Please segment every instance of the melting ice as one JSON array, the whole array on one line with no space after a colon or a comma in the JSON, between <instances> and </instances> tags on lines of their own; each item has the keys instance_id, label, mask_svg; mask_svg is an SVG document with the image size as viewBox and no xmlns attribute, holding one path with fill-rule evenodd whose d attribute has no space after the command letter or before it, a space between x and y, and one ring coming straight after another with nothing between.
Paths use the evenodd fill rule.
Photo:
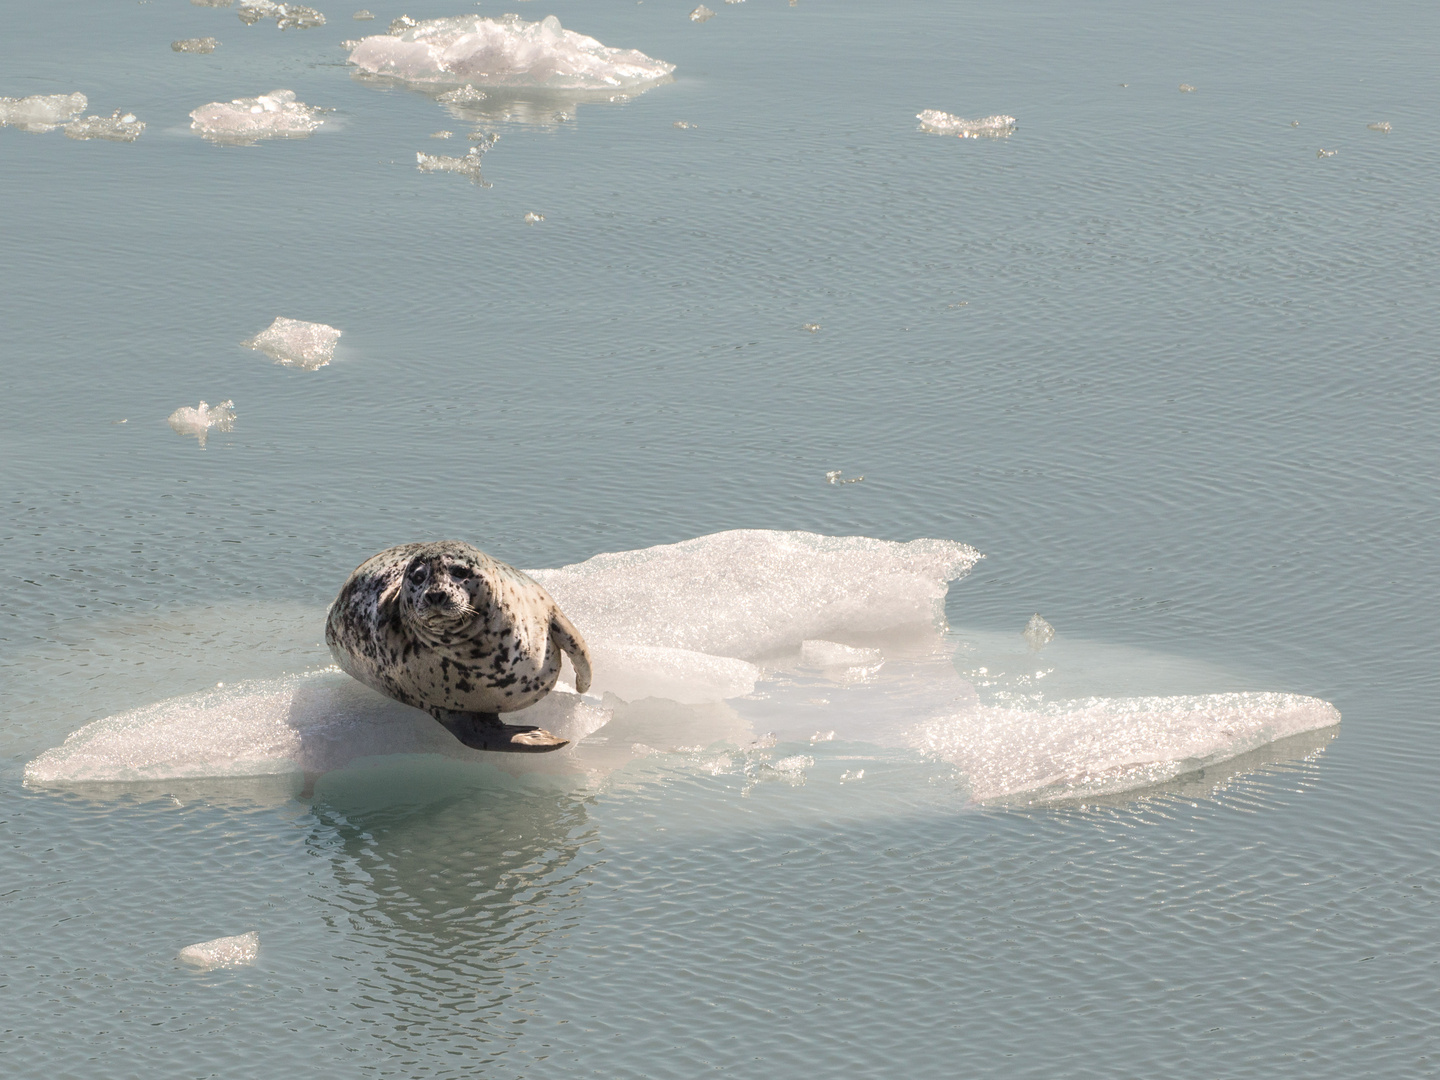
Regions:
<instances>
[{"instance_id":1,"label":"melting ice","mask_svg":"<svg viewBox=\"0 0 1440 1080\"><path fill-rule=\"evenodd\" d=\"M498 136L492 135L479 140L462 156L433 155L417 151L417 168L424 172L450 172L465 176L475 183L485 187L490 186L482 174L482 162L484 154L498 141Z\"/></svg>"},{"instance_id":2,"label":"melting ice","mask_svg":"<svg viewBox=\"0 0 1440 1080\"><path fill-rule=\"evenodd\" d=\"M252 145L262 138L304 138L324 124L321 115L327 110L297 102L295 92L288 90L276 90L253 98L235 99L227 103L211 102L191 112L192 128L206 138L214 141L240 145Z\"/></svg>"},{"instance_id":3,"label":"melting ice","mask_svg":"<svg viewBox=\"0 0 1440 1080\"><path fill-rule=\"evenodd\" d=\"M244 934L219 938L186 946L177 954L180 960L205 970L243 966L253 964L258 954L259 932L252 931Z\"/></svg>"},{"instance_id":4,"label":"melting ice","mask_svg":"<svg viewBox=\"0 0 1440 1080\"><path fill-rule=\"evenodd\" d=\"M272 2L274 0L243 0L238 9L238 17L247 24L253 24L263 19L275 18L279 29L284 30L295 28L311 28L325 25L325 16L315 9L303 5Z\"/></svg>"},{"instance_id":5,"label":"melting ice","mask_svg":"<svg viewBox=\"0 0 1440 1080\"><path fill-rule=\"evenodd\" d=\"M313 371L329 364L342 331L325 324L308 322L278 316L267 329L241 344L271 356L278 363Z\"/></svg>"},{"instance_id":6,"label":"melting ice","mask_svg":"<svg viewBox=\"0 0 1440 1080\"><path fill-rule=\"evenodd\" d=\"M172 41L171 46L173 51L181 53L210 54L214 52L218 42L214 37L204 37Z\"/></svg>"},{"instance_id":7,"label":"melting ice","mask_svg":"<svg viewBox=\"0 0 1440 1080\"><path fill-rule=\"evenodd\" d=\"M99 139L122 142L134 142L147 127L144 122L138 120L134 114L117 110L109 117L89 116L66 123L63 129L67 137L79 140Z\"/></svg>"},{"instance_id":8,"label":"melting ice","mask_svg":"<svg viewBox=\"0 0 1440 1080\"><path fill-rule=\"evenodd\" d=\"M78 117L87 106L88 100L83 93L76 92L71 94L35 95L22 98L0 97L0 127L13 126L28 132L48 132Z\"/></svg>"},{"instance_id":9,"label":"melting ice","mask_svg":"<svg viewBox=\"0 0 1440 1080\"><path fill-rule=\"evenodd\" d=\"M227 400L213 407L201 400L197 407L182 407L177 409L168 417L167 422L178 434L196 437L202 449L206 444L208 435L211 430L226 432L233 430L235 415L233 401Z\"/></svg>"},{"instance_id":10,"label":"melting ice","mask_svg":"<svg viewBox=\"0 0 1440 1080\"><path fill-rule=\"evenodd\" d=\"M735 773L747 785L772 778L801 783L819 756L888 756L949 764L971 798L1040 800L1082 797L1152 786L1289 736L1334 726L1340 715L1323 700L1280 693L1198 693L1220 681L1213 670L1108 646L1056 639L1039 658L1014 631L990 635L947 630L942 613L948 587L975 566L980 553L958 542L934 539L897 541L741 529L642 550L606 553L567 567L531 571L579 627L593 652L594 680L589 695L575 695L568 663L557 691L513 720L539 724L574 742L556 755L489 755L464 747L426 715L378 695L334 670L212 689L90 723L28 764L30 784L105 782L325 772L377 755L436 754L506 769L603 776L641 756L665 754L709 773Z\"/></svg>"},{"instance_id":11,"label":"melting ice","mask_svg":"<svg viewBox=\"0 0 1440 1080\"><path fill-rule=\"evenodd\" d=\"M365 37L353 51L349 60L365 73L423 85L465 84L489 86L583 90L641 89L668 78L675 67L634 50L607 47L593 38L564 29L554 15L533 23L508 15L498 19L470 16L434 19L397 27L399 34Z\"/></svg>"},{"instance_id":12,"label":"melting ice","mask_svg":"<svg viewBox=\"0 0 1440 1080\"><path fill-rule=\"evenodd\" d=\"M956 136L960 138L1007 137L1017 128L1016 118L1005 115L994 115L975 120L969 120L938 110L930 109L917 114L921 130L932 134Z\"/></svg>"}]
</instances>

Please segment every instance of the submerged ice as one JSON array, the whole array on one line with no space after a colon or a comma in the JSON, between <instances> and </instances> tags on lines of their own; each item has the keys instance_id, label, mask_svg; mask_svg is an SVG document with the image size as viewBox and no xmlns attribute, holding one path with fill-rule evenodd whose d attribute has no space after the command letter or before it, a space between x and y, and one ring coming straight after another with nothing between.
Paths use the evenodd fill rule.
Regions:
<instances>
[{"instance_id":1,"label":"submerged ice","mask_svg":"<svg viewBox=\"0 0 1440 1080\"><path fill-rule=\"evenodd\" d=\"M350 54L350 61L366 73L423 85L466 84L478 86L588 90L639 89L668 78L675 67L634 50L608 47L593 38L563 28L555 15L533 23L508 15L498 19L470 16L435 19L392 27L392 34L364 38Z\"/></svg>"},{"instance_id":2,"label":"submerged ice","mask_svg":"<svg viewBox=\"0 0 1440 1080\"><path fill-rule=\"evenodd\" d=\"M531 571L576 624L590 646L595 676L588 695L576 695L568 662L555 693L507 719L538 724L573 742L556 754L497 763L505 769L600 776L657 753L708 774L802 782L821 755L864 763L867 753L949 765L970 798L1046 800L1120 792L1161 783L1290 736L1334 726L1340 715L1324 701L1292 694L1207 692L1224 687L1215 671L1148 654L1057 638L1039 655L1013 630L988 635L947 629L943 607L950 584L967 574L982 556L967 545L937 538L900 542L795 532L737 530L639 550L605 553L563 568ZM31 785L318 773L396 754L433 754L494 765L496 756L466 748L423 712L393 702L332 670L222 688L148 705L89 724L31 762L25 776ZM865 772L857 764L844 779L857 781Z\"/></svg>"},{"instance_id":3,"label":"submerged ice","mask_svg":"<svg viewBox=\"0 0 1440 1080\"><path fill-rule=\"evenodd\" d=\"M939 110L929 109L917 114L921 130L932 134L956 136L960 138L1007 137L1017 128L1016 118L1006 115L994 115L975 120L969 120Z\"/></svg>"},{"instance_id":4,"label":"submerged ice","mask_svg":"<svg viewBox=\"0 0 1440 1080\"><path fill-rule=\"evenodd\" d=\"M204 970L252 965L258 956L259 934L255 930L247 933L228 937L223 937L190 945L180 950L178 959Z\"/></svg>"},{"instance_id":5,"label":"submerged ice","mask_svg":"<svg viewBox=\"0 0 1440 1080\"><path fill-rule=\"evenodd\" d=\"M282 316L276 318L268 328L242 344L252 349L266 353L278 363L313 371L329 364L342 331L326 324L290 319Z\"/></svg>"}]
</instances>

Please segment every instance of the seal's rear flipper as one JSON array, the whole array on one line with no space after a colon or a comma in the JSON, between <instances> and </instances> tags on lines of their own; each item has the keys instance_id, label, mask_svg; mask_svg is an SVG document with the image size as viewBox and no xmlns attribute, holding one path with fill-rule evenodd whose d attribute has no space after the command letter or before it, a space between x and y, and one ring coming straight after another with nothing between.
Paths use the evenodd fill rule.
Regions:
<instances>
[{"instance_id":1,"label":"seal's rear flipper","mask_svg":"<svg viewBox=\"0 0 1440 1080\"><path fill-rule=\"evenodd\" d=\"M498 714L465 713L442 710L446 715L435 717L465 745L481 750L516 753L545 753L561 749L570 742L533 725L507 725L500 722Z\"/></svg>"}]
</instances>

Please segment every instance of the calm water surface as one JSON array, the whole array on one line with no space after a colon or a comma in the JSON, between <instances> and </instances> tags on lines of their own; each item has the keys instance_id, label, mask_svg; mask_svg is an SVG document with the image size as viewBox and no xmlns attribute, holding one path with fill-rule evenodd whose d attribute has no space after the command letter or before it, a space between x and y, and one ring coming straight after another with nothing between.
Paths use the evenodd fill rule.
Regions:
<instances>
[{"instance_id":1,"label":"calm water surface","mask_svg":"<svg viewBox=\"0 0 1440 1080\"><path fill-rule=\"evenodd\" d=\"M338 42L382 29L401 8L288 33L178 0L4 4L0 96L84 91L93 113L131 110L150 126L133 145L0 130L0 716L0 1071L15 1077L596 1076L1414 1077L1440 1074L1440 886L1433 614L1439 598L1435 328L1440 321L1440 15L1431 4L996 4L751 0L692 24L689 0L511 5L676 64L675 81L622 103L582 103L558 123L539 106L492 118L485 187L414 169L415 151L462 153L465 128L424 95L355 81ZM316 667L322 611L351 567L381 547L419 537L461 536L518 565L547 566L738 527L964 540L988 556L947 602L959 630L1016 633L1040 609L1067 640L1139 649L1231 674L1221 689L1281 689L1327 698L1345 717L1336 740L1105 805L1034 809L967 806L941 768L879 757L851 784L845 748L818 748L805 785L756 784L651 758L585 791L423 757L324 776L309 799L283 781L36 791L21 785L24 763L92 719L226 681ZM334 111L334 131L248 148L211 146L187 130L191 108L283 87ZM317 373L280 368L237 345L281 314L343 328L337 362ZM197 975L173 960L181 945L253 928L263 941L256 966ZM919 109L1019 117L1011 139L962 141L917 132ZM172 409L233 398L239 422L202 449L164 424ZM215 35L214 55L173 54L172 39ZM422 19L475 9L427 2L404 10ZM1095 675L1087 693L1136 692Z\"/></svg>"}]
</instances>

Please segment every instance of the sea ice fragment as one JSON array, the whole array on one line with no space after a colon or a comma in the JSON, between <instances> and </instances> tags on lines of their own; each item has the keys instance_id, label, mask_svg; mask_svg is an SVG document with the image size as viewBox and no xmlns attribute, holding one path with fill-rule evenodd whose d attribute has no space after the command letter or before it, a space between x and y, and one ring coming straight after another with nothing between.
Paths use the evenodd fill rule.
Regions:
<instances>
[{"instance_id":1,"label":"sea ice fragment","mask_svg":"<svg viewBox=\"0 0 1440 1080\"><path fill-rule=\"evenodd\" d=\"M447 130L442 130L431 133L431 138L446 139L452 138L454 133Z\"/></svg>"},{"instance_id":2,"label":"sea ice fragment","mask_svg":"<svg viewBox=\"0 0 1440 1080\"><path fill-rule=\"evenodd\" d=\"M1317 158L1329 158L1337 155L1338 151L1334 149L1325 149L1324 148L1317 150L1316 154Z\"/></svg>"},{"instance_id":3,"label":"sea ice fragment","mask_svg":"<svg viewBox=\"0 0 1440 1080\"><path fill-rule=\"evenodd\" d=\"M689 18L691 22L702 23L714 17L715 12L704 5L702 3L689 13Z\"/></svg>"},{"instance_id":4,"label":"sea ice fragment","mask_svg":"<svg viewBox=\"0 0 1440 1080\"><path fill-rule=\"evenodd\" d=\"M192 5L197 6L216 8L222 8L231 6L233 0L190 0Z\"/></svg>"},{"instance_id":5,"label":"sea ice fragment","mask_svg":"<svg viewBox=\"0 0 1440 1080\"><path fill-rule=\"evenodd\" d=\"M172 41L171 46L172 50L178 53L187 53L206 54L213 53L219 43L215 37L202 37Z\"/></svg>"},{"instance_id":6,"label":"sea ice fragment","mask_svg":"<svg viewBox=\"0 0 1440 1080\"><path fill-rule=\"evenodd\" d=\"M929 109L917 114L921 130L928 133L942 135L954 135L960 138L1007 137L1017 128L1017 119L1011 116L998 114L975 120L968 120L939 110Z\"/></svg>"},{"instance_id":7,"label":"sea ice fragment","mask_svg":"<svg viewBox=\"0 0 1440 1080\"><path fill-rule=\"evenodd\" d=\"M483 91L479 90L472 85L466 85L446 92L439 95L436 100L442 104L451 105L463 105L476 103L487 99L488 95Z\"/></svg>"},{"instance_id":8,"label":"sea ice fragment","mask_svg":"<svg viewBox=\"0 0 1440 1080\"><path fill-rule=\"evenodd\" d=\"M259 940L258 932L253 931L240 935L219 938L187 946L178 953L180 960L206 970L252 965L257 957Z\"/></svg>"},{"instance_id":9,"label":"sea ice fragment","mask_svg":"<svg viewBox=\"0 0 1440 1080\"><path fill-rule=\"evenodd\" d=\"M1383 121L1368 123L1367 128L1370 130L1382 132L1391 132L1392 126L1389 122Z\"/></svg>"},{"instance_id":10,"label":"sea ice fragment","mask_svg":"<svg viewBox=\"0 0 1440 1080\"><path fill-rule=\"evenodd\" d=\"M1022 635L1033 649L1037 651L1052 640L1054 636L1054 627L1038 613L1034 613L1023 630Z\"/></svg>"},{"instance_id":11,"label":"sea ice fragment","mask_svg":"<svg viewBox=\"0 0 1440 1080\"><path fill-rule=\"evenodd\" d=\"M801 328L806 331L812 333L819 332L822 328L820 324L816 323L804 323Z\"/></svg>"},{"instance_id":12,"label":"sea ice fragment","mask_svg":"<svg viewBox=\"0 0 1440 1080\"><path fill-rule=\"evenodd\" d=\"M212 102L191 112L192 128L211 141L241 145L252 145L262 138L305 138L325 123L319 116L327 110L297 102L295 92L288 90L275 90L253 98L235 99L228 103Z\"/></svg>"},{"instance_id":13,"label":"sea ice fragment","mask_svg":"<svg viewBox=\"0 0 1440 1080\"><path fill-rule=\"evenodd\" d=\"M545 219L543 215L533 212L527 212L523 219L525 223L531 225L543 222Z\"/></svg>"},{"instance_id":14,"label":"sea ice fragment","mask_svg":"<svg viewBox=\"0 0 1440 1080\"><path fill-rule=\"evenodd\" d=\"M1189 84L1183 83L1179 85L1179 91L1183 93L1192 93L1196 91L1196 87Z\"/></svg>"},{"instance_id":15,"label":"sea ice fragment","mask_svg":"<svg viewBox=\"0 0 1440 1080\"><path fill-rule=\"evenodd\" d=\"M350 61L366 73L422 85L448 84L561 89L608 89L645 88L668 78L675 67L634 50L608 47L593 38L564 29L553 14L538 22L527 22L511 15L501 19L467 16L410 22L409 27L392 24L391 34L366 37L351 54Z\"/></svg>"},{"instance_id":16,"label":"sea ice fragment","mask_svg":"<svg viewBox=\"0 0 1440 1080\"><path fill-rule=\"evenodd\" d=\"M325 16L313 8L297 4L278 3L273 0L242 0L237 13L240 19L247 24L253 24L261 19L272 18L276 19L278 28L284 30L295 28L311 28L325 25Z\"/></svg>"},{"instance_id":17,"label":"sea ice fragment","mask_svg":"<svg viewBox=\"0 0 1440 1080\"><path fill-rule=\"evenodd\" d=\"M147 127L131 113L116 110L111 117L89 116L66 123L63 129L67 137L78 140L99 139L123 142L134 142Z\"/></svg>"},{"instance_id":18,"label":"sea ice fragment","mask_svg":"<svg viewBox=\"0 0 1440 1080\"><path fill-rule=\"evenodd\" d=\"M343 332L329 325L277 317L267 329L241 344L269 355L278 363L313 371L330 364L335 346Z\"/></svg>"},{"instance_id":19,"label":"sea ice fragment","mask_svg":"<svg viewBox=\"0 0 1440 1080\"><path fill-rule=\"evenodd\" d=\"M675 121L672 126L677 129L686 130L697 128L699 125L686 121Z\"/></svg>"},{"instance_id":20,"label":"sea ice fragment","mask_svg":"<svg viewBox=\"0 0 1440 1080\"><path fill-rule=\"evenodd\" d=\"M483 187L490 187L489 183L484 180L481 169L483 156L498 140L498 135L470 136L478 141L462 156L433 155L418 151L416 155L418 170L426 172L451 172L466 176L473 182Z\"/></svg>"},{"instance_id":21,"label":"sea ice fragment","mask_svg":"<svg viewBox=\"0 0 1440 1080\"><path fill-rule=\"evenodd\" d=\"M362 9L352 14L352 19L359 21L373 20L375 17L369 10Z\"/></svg>"},{"instance_id":22,"label":"sea ice fragment","mask_svg":"<svg viewBox=\"0 0 1440 1080\"><path fill-rule=\"evenodd\" d=\"M864 475L847 478L843 478L843 470L832 470L826 472L826 482L832 485L858 483L865 479Z\"/></svg>"},{"instance_id":23,"label":"sea ice fragment","mask_svg":"<svg viewBox=\"0 0 1440 1080\"><path fill-rule=\"evenodd\" d=\"M195 435L201 448L205 447L210 430L225 432L233 430L235 414L232 400L226 400L212 408L202 399L196 408L182 407L174 411L167 419L168 424L180 435Z\"/></svg>"},{"instance_id":24,"label":"sea ice fragment","mask_svg":"<svg viewBox=\"0 0 1440 1080\"><path fill-rule=\"evenodd\" d=\"M25 131L41 133L52 131L56 127L76 118L87 106L88 100L83 93L76 92L69 94L45 95L34 95L22 98L0 97L0 127L13 126Z\"/></svg>"}]
</instances>

